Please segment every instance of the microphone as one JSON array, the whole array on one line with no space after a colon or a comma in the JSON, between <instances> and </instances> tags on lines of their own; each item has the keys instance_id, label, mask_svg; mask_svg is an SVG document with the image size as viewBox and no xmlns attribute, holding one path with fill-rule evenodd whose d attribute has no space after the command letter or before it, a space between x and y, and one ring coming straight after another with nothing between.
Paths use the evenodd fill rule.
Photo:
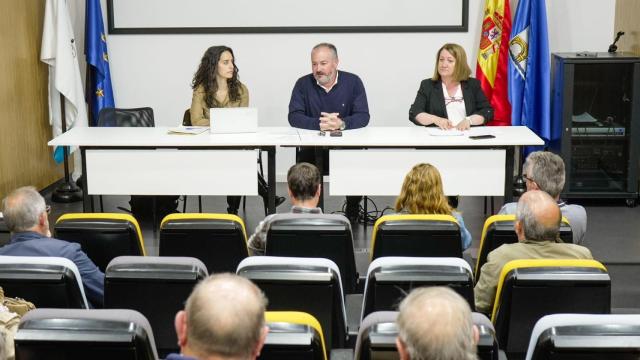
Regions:
<instances>
[{"instance_id":1,"label":"microphone","mask_svg":"<svg viewBox=\"0 0 640 360\"><path fill-rule=\"evenodd\" d=\"M615 53L617 50L617 46L616 44L620 37L626 33L623 31L618 31L615 39L613 43L609 46L608 51L610 53Z\"/></svg>"}]
</instances>

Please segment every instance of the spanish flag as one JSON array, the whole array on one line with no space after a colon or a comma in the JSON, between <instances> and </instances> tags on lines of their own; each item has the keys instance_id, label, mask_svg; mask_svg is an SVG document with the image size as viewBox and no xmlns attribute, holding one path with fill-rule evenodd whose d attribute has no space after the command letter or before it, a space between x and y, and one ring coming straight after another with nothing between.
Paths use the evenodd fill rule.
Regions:
<instances>
[{"instance_id":1,"label":"spanish flag","mask_svg":"<svg viewBox=\"0 0 640 360\"><path fill-rule=\"evenodd\" d=\"M511 125L511 107L508 97L508 85L507 71L509 51L509 41L511 29L511 14L508 0L486 0L481 32L481 36L477 60L476 77L481 83L482 88L495 111L493 120L487 125L500 126Z\"/></svg>"}]
</instances>

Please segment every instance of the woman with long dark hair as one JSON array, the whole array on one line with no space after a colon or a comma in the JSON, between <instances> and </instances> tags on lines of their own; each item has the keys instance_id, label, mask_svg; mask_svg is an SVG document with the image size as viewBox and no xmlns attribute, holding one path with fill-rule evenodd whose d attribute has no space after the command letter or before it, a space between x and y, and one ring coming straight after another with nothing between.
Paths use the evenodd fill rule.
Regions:
<instances>
[{"instance_id":1,"label":"woman with long dark hair","mask_svg":"<svg viewBox=\"0 0 640 360\"><path fill-rule=\"evenodd\" d=\"M226 46L213 46L207 49L194 76L192 83L193 95L190 110L191 124L199 126L210 126L210 108L248 107L249 103L249 92L245 85L240 82L238 76L238 68L235 64L235 58L232 49ZM228 213L237 214L241 197L237 196L227 196ZM267 205L267 184L262 177L258 175L258 192ZM276 195L276 206L283 203L285 199Z\"/></svg>"},{"instance_id":2,"label":"woman with long dark hair","mask_svg":"<svg viewBox=\"0 0 640 360\"><path fill-rule=\"evenodd\" d=\"M215 108L238 107L247 107L249 104L249 96L248 89L238 80L238 69L235 64L233 50L226 46L213 46L207 49L195 74L192 83L193 94L190 112L192 125L205 126L210 126L209 108Z\"/></svg>"}]
</instances>

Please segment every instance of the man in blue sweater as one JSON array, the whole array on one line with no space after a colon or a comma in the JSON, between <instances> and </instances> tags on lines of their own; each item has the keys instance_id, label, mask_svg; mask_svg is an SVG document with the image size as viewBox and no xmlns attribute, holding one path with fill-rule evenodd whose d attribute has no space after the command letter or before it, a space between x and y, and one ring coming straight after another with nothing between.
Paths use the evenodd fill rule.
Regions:
<instances>
[{"instance_id":1,"label":"man in blue sweater","mask_svg":"<svg viewBox=\"0 0 640 360\"><path fill-rule=\"evenodd\" d=\"M288 120L291 126L305 129L326 131L355 129L365 127L368 123L370 118L365 90L361 79L355 74L337 70L339 61L336 47L328 43L320 43L313 48L311 53L312 73L298 79L293 89L289 106ZM361 197L357 196L348 196L347 201L346 215L353 221L357 219ZM317 164L314 148L299 148L295 157L297 162L307 162ZM325 150L323 163L328 165L328 151Z\"/></svg>"},{"instance_id":2,"label":"man in blue sweater","mask_svg":"<svg viewBox=\"0 0 640 360\"><path fill-rule=\"evenodd\" d=\"M56 239L51 237L48 219L48 210L44 199L34 187L21 187L10 193L3 201L3 212L4 220L11 233L10 243L0 248L0 255L17 256L46 256L66 258L74 262L78 269L83 283L87 299L93 307L103 307L104 275L82 250L79 244Z\"/></svg>"}]
</instances>

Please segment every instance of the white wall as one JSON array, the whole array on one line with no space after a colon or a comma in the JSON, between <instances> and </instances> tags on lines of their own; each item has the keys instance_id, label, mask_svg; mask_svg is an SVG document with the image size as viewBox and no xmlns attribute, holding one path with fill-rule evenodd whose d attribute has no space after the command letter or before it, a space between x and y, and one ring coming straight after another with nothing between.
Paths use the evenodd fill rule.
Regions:
<instances>
[{"instance_id":1,"label":"white wall","mask_svg":"<svg viewBox=\"0 0 640 360\"><path fill-rule=\"evenodd\" d=\"M234 49L241 80L249 87L251 106L259 107L260 125L287 126L287 110L291 90L297 78L310 72L309 56L311 47L317 43L325 41L334 43L339 50L340 68L358 74L364 82L367 92L371 116L370 126L408 125L408 109L413 100L420 81L432 75L436 50L445 42L455 42L467 49L470 65L474 71L484 0L469 0L469 33L295 34L171 35L108 35L111 71L117 107L151 106L154 110L157 125L174 126L181 122L183 111L189 107L191 98L190 82L205 49L213 45L227 45ZM614 28L615 0L547 0L550 46L551 52L592 51L605 51L612 40ZM278 152L277 172L279 178L294 161L292 149ZM76 0L78 8L84 9L84 1ZM516 1L512 0L512 15L516 9ZM77 34L84 30L81 25L76 27ZM108 14L103 0L104 18Z\"/></svg>"}]
</instances>

